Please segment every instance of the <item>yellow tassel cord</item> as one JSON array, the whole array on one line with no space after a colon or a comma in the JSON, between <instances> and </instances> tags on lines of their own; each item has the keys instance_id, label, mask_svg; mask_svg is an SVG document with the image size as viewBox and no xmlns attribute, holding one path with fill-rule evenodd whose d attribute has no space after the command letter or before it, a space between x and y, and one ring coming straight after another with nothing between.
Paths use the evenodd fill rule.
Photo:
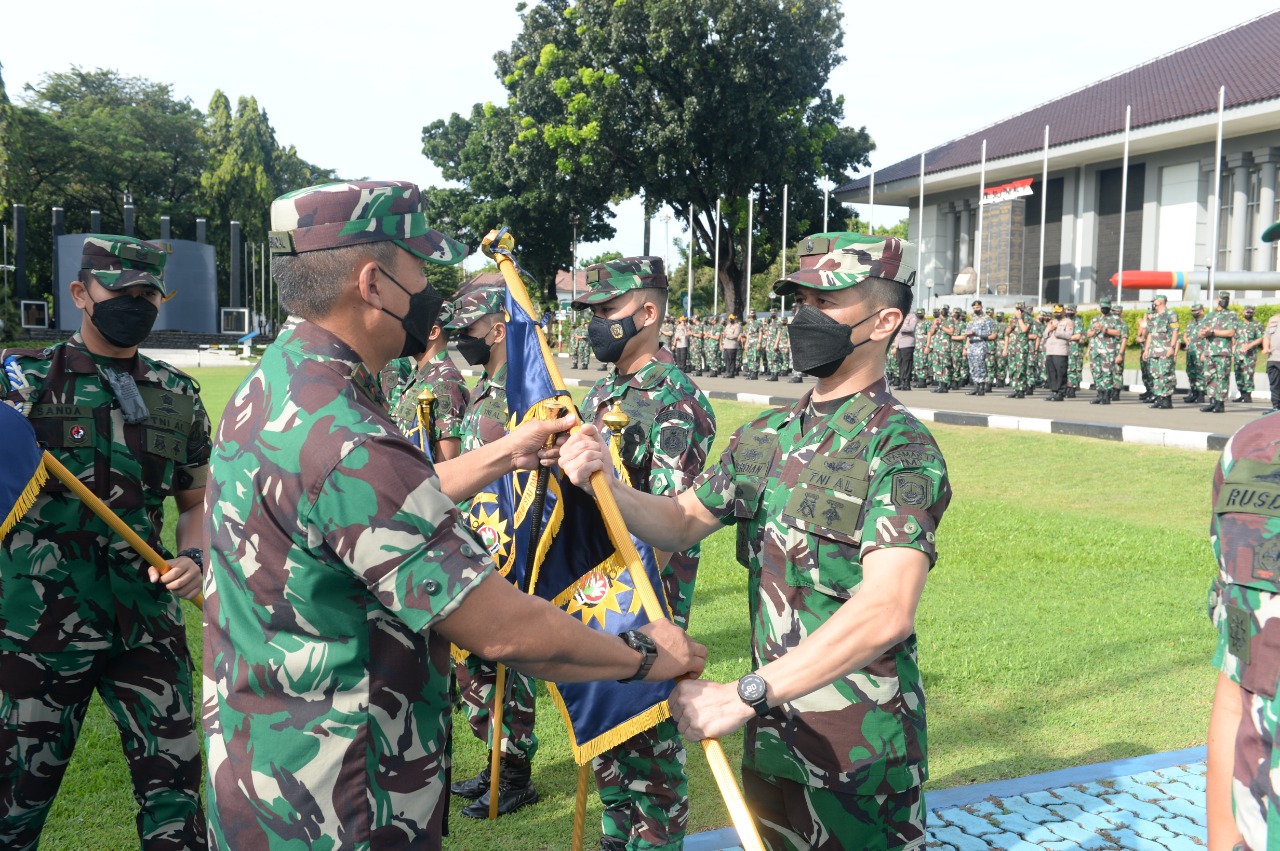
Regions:
<instances>
[{"instance_id":1,"label":"yellow tassel cord","mask_svg":"<svg viewBox=\"0 0 1280 851\"><path fill-rule=\"evenodd\" d=\"M0 539L3 539L34 504L49 475L44 465L40 464L33 473L32 477L19 495L13 508L0 524Z\"/></svg>"}]
</instances>

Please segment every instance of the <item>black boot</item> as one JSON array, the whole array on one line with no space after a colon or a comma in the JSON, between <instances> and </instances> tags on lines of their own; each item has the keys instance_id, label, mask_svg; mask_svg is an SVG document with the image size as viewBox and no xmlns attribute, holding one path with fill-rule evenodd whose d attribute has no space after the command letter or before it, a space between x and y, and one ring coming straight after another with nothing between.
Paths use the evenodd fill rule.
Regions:
<instances>
[{"instance_id":1,"label":"black boot","mask_svg":"<svg viewBox=\"0 0 1280 851\"><path fill-rule=\"evenodd\" d=\"M1026 393L1022 390L1018 390L1013 394L1011 398L1022 399L1026 397Z\"/></svg>"},{"instance_id":2,"label":"black boot","mask_svg":"<svg viewBox=\"0 0 1280 851\"><path fill-rule=\"evenodd\" d=\"M600 851L626 851L628 842L614 837L607 837L601 836L599 847Z\"/></svg>"},{"instance_id":3,"label":"black boot","mask_svg":"<svg viewBox=\"0 0 1280 851\"><path fill-rule=\"evenodd\" d=\"M1238 401L1242 403L1252 403L1251 392L1242 392L1240 397Z\"/></svg>"},{"instance_id":4,"label":"black boot","mask_svg":"<svg viewBox=\"0 0 1280 851\"><path fill-rule=\"evenodd\" d=\"M1110 392L1099 390L1095 399L1090 401L1090 404L1098 405L1110 403Z\"/></svg>"},{"instance_id":5,"label":"black boot","mask_svg":"<svg viewBox=\"0 0 1280 851\"><path fill-rule=\"evenodd\" d=\"M1160 406L1162 409L1173 410L1172 395L1167 395L1162 397L1160 401L1161 402Z\"/></svg>"},{"instance_id":6,"label":"black boot","mask_svg":"<svg viewBox=\"0 0 1280 851\"><path fill-rule=\"evenodd\" d=\"M793 372L790 378L788 383L802 383L803 380L801 374Z\"/></svg>"},{"instance_id":7,"label":"black boot","mask_svg":"<svg viewBox=\"0 0 1280 851\"><path fill-rule=\"evenodd\" d=\"M1113 388L1110 392L1110 397L1111 401L1119 401L1121 392L1119 388Z\"/></svg>"},{"instance_id":8,"label":"black boot","mask_svg":"<svg viewBox=\"0 0 1280 851\"><path fill-rule=\"evenodd\" d=\"M1183 400L1185 404L1194 404L1203 401L1203 395L1198 391L1189 391L1187 396Z\"/></svg>"},{"instance_id":9,"label":"black boot","mask_svg":"<svg viewBox=\"0 0 1280 851\"><path fill-rule=\"evenodd\" d=\"M974 385L972 390L967 391L966 395L970 396L974 396L981 395L980 388L981 390L981 385Z\"/></svg>"},{"instance_id":10,"label":"black boot","mask_svg":"<svg viewBox=\"0 0 1280 851\"><path fill-rule=\"evenodd\" d=\"M1076 387L1069 387L1065 394L1065 398L1076 398Z\"/></svg>"},{"instance_id":11,"label":"black boot","mask_svg":"<svg viewBox=\"0 0 1280 851\"><path fill-rule=\"evenodd\" d=\"M541 798L531 780L531 767L529 763L508 758L503 763L499 786L498 815L504 815L513 812L529 804L535 803ZM462 815L470 818L483 819L488 818L490 799L490 791L486 788L482 795L462 810Z\"/></svg>"},{"instance_id":12,"label":"black boot","mask_svg":"<svg viewBox=\"0 0 1280 851\"><path fill-rule=\"evenodd\" d=\"M470 800L476 800L487 792L490 784L491 772L488 760L485 767L473 778L455 783L450 788L451 794Z\"/></svg>"},{"instance_id":13,"label":"black boot","mask_svg":"<svg viewBox=\"0 0 1280 851\"><path fill-rule=\"evenodd\" d=\"M1208 404L1199 408L1203 412L1208 412L1212 413L1217 411L1218 402L1211 400L1209 400Z\"/></svg>"}]
</instances>

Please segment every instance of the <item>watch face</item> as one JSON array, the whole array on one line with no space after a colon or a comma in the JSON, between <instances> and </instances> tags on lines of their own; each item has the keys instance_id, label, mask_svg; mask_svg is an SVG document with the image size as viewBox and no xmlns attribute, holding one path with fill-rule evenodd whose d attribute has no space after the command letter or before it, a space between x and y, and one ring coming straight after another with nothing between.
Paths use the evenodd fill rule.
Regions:
<instances>
[{"instance_id":1,"label":"watch face","mask_svg":"<svg viewBox=\"0 0 1280 851\"><path fill-rule=\"evenodd\" d=\"M757 675L748 675L739 680L738 689L740 698L746 702L753 703L765 697L766 685L763 679Z\"/></svg>"}]
</instances>

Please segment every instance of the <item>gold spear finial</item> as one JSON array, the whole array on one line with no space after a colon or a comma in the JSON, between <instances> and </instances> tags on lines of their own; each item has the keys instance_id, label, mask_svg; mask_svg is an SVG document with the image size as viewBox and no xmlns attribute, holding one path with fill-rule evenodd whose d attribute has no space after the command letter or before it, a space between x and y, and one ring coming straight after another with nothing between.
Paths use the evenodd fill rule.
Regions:
<instances>
[{"instance_id":1,"label":"gold spear finial","mask_svg":"<svg viewBox=\"0 0 1280 851\"><path fill-rule=\"evenodd\" d=\"M615 400L611 409L603 416L602 420L607 429L609 429L610 435L618 434L629 425L630 418L622 409L619 401Z\"/></svg>"}]
</instances>

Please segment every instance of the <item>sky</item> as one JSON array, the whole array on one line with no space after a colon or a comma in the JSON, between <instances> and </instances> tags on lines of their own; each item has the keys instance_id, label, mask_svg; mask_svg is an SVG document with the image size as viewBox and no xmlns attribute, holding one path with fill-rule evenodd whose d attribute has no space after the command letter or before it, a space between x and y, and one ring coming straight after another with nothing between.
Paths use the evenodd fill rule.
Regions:
<instances>
[{"instance_id":1,"label":"sky","mask_svg":"<svg viewBox=\"0 0 1280 851\"><path fill-rule=\"evenodd\" d=\"M219 87L232 99L252 94L267 112L280 143L295 145L302 157L348 178L409 179L423 186L443 184L441 173L421 154L421 128L455 112L469 114L472 104L506 99L491 56L509 46L521 27L515 0L473 0L469 3L293 4L223 0L218 4L137 2L111 16L110 25L80 26L77 22L101 20L101 5L81 0L7 5L0 33L0 62L11 99L47 72L100 67L171 84L175 95L204 110ZM833 92L845 97L845 124L866 127L878 146L870 159L879 169L1273 10L1276 0L1224 0L1213 5L1213 15L1179 13L1178 8L1102 0L1034 4L1021 0L978 0L968 4L921 0L870 13L866 4L844 0L844 60L828 82ZM637 255L642 248L643 212L637 199L618 205L614 240L579 247L579 258L610 250ZM652 231L651 253L673 257L666 239L687 238L678 220L664 226L661 210ZM895 223L905 211L877 207L873 224Z\"/></svg>"}]
</instances>

